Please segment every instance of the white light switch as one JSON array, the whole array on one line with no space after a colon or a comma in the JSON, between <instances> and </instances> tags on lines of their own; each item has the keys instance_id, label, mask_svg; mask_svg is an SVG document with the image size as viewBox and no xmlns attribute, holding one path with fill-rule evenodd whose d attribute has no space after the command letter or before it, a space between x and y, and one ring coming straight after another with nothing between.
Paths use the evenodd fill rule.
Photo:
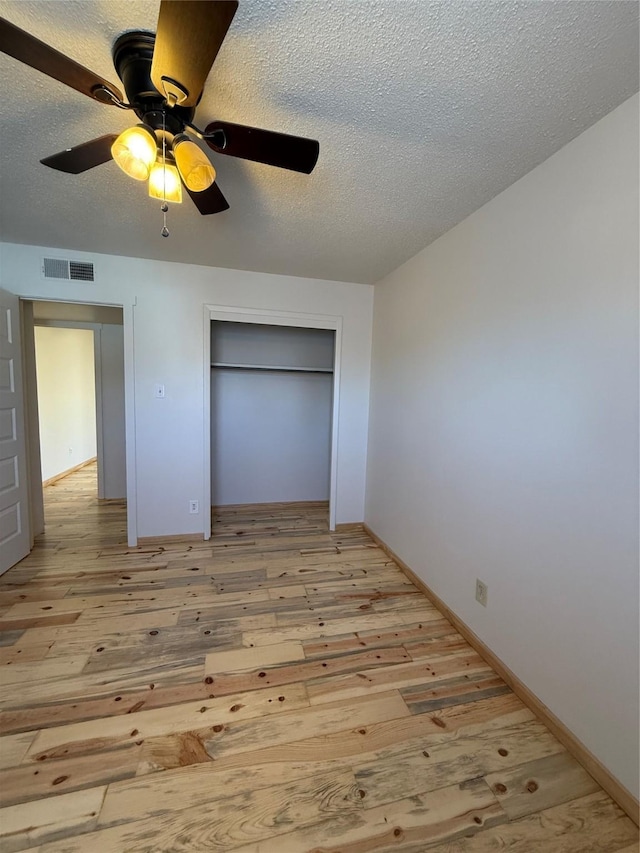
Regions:
<instances>
[{"instance_id":1,"label":"white light switch","mask_svg":"<svg viewBox=\"0 0 640 853\"><path fill-rule=\"evenodd\" d=\"M155 397L158 398L164 398L165 396L165 386L162 384L156 384L155 387Z\"/></svg>"}]
</instances>

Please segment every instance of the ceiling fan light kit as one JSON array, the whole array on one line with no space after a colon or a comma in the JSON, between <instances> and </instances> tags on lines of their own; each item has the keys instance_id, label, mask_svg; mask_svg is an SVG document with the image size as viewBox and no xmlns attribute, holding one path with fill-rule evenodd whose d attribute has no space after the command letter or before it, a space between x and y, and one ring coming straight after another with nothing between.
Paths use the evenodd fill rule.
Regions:
<instances>
[{"instance_id":1,"label":"ceiling fan light kit","mask_svg":"<svg viewBox=\"0 0 640 853\"><path fill-rule=\"evenodd\" d=\"M237 9L238 0L161 0L156 34L140 31L124 33L116 39L112 51L115 69L124 87L126 99L114 85L0 17L0 51L88 96L100 103L134 111L140 122L117 135L108 134L40 160L43 165L71 174L78 174L113 159L127 175L139 181L148 180L149 196L163 200L162 208L166 215L166 202L182 201L182 184L202 216L225 211L229 206L216 182L216 171L206 154L188 134L197 136L214 152L308 174L312 172L318 159L319 143L313 140L222 121L210 122L202 132L192 122L208 75ZM168 235L166 223L161 234Z\"/></svg>"},{"instance_id":2,"label":"ceiling fan light kit","mask_svg":"<svg viewBox=\"0 0 640 853\"><path fill-rule=\"evenodd\" d=\"M118 166L130 177L136 180L147 180L157 156L157 142L154 134L143 123L127 129L117 137L111 148L111 155Z\"/></svg>"},{"instance_id":3,"label":"ceiling fan light kit","mask_svg":"<svg viewBox=\"0 0 640 853\"><path fill-rule=\"evenodd\" d=\"M182 186L178 169L166 158L165 161L157 160L153 165L150 172L148 188L149 196L164 202L182 203Z\"/></svg>"},{"instance_id":4,"label":"ceiling fan light kit","mask_svg":"<svg viewBox=\"0 0 640 853\"><path fill-rule=\"evenodd\" d=\"M216 171L204 152L186 134L182 133L174 137L172 146L177 168L186 187L193 192L201 192L209 188L216 179Z\"/></svg>"}]
</instances>

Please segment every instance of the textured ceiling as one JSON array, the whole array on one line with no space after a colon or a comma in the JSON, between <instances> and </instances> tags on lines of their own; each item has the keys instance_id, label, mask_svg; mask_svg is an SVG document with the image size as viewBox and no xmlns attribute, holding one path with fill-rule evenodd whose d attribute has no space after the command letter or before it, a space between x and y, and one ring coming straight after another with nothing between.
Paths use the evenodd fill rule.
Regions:
<instances>
[{"instance_id":1,"label":"textured ceiling","mask_svg":"<svg viewBox=\"0 0 640 853\"><path fill-rule=\"evenodd\" d=\"M638 90L638 7L636 2L596 0L473 2L406 0L243 0L212 71L195 120L201 126L218 118L319 139L320 161L311 177L213 154L220 185L231 206L230 211L202 218L189 201L169 210L170 238L162 239L160 205L147 197L145 185L128 179L112 162L75 177L40 166L40 158L133 123L132 114L99 104L5 56L0 56L0 158L2 239L15 242L356 282L374 282L468 215ZM0 14L117 84L110 56L111 43L125 29L155 29L159 2L107 0L42 2L0 0Z\"/></svg>"}]
</instances>

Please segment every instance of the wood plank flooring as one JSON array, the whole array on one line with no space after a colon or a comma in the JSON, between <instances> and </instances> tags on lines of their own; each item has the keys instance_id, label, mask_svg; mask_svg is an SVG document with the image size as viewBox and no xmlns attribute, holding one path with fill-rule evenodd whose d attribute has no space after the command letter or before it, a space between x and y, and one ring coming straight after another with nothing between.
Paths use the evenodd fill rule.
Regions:
<instances>
[{"instance_id":1,"label":"wood plank flooring","mask_svg":"<svg viewBox=\"0 0 640 853\"><path fill-rule=\"evenodd\" d=\"M157 853L161 851L234 851L240 853L355 853L378 851L469 853L627 853L638 848L638 829L363 531L329 534L325 504L228 508L215 514L213 540L127 548L124 505L96 501L95 467L87 467L45 489L47 529L30 556L0 579L0 670L3 687L0 706L0 850L53 853Z\"/></svg>"}]
</instances>

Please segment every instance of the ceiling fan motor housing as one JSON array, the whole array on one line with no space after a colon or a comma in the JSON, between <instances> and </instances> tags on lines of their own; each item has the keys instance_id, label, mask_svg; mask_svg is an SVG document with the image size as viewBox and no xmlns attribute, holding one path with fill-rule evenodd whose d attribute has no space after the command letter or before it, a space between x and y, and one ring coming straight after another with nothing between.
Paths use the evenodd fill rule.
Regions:
<instances>
[{"instance_id":1,"label":"ceiling fan motor housing","mask_svg":"<svg viewBox=\"0 0 640 853\"><path fill-rule=\"evenodd\" d=\"M124 32L114 43L112 53L115 69L124 86L127 97L137 116L154 131L165 129L173 135L183 132L186 125L192 122L195 112L195 107L168 106L164 96L154 87L151 77L151 70L155 40L154 33L142 31Z\"/></svg>"}]
</instances>

